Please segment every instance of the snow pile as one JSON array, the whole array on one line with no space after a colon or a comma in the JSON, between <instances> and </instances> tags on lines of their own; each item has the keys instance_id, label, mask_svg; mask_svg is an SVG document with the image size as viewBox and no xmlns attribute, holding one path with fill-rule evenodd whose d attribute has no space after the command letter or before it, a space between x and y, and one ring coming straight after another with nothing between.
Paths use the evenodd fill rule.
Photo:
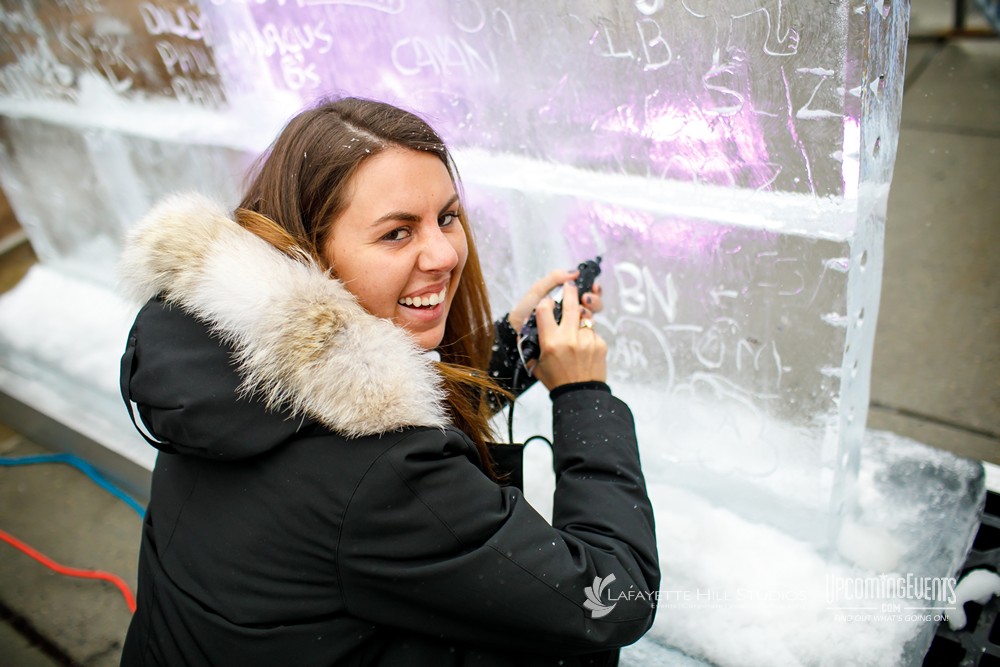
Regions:
<instances>
[{"instance_id":1,"label":"snow pile","mask_svg":"<svg viewBox=\"0 0 1000 667\"><path fill-rule=\"evenodd\" d=\"M995 595L1000 594L1000 576L990 570L978 569L967 573L959 583L955 591L956 609L949 614L949 625L952 630L962 630L968 622L964 610L964 604L968 602L976 602L980 604L986 604Z\"/></svg>"}]
</instances>

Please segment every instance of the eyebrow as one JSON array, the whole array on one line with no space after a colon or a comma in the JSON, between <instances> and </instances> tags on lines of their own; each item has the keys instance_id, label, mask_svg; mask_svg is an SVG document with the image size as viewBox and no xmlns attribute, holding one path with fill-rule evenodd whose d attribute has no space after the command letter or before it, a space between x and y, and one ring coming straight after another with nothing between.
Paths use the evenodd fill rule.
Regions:
<instances>
[{"instance_id":1,"label":"eyebrow","mask_svg":"<svg viewBox=\"0 0 1000 667\"><path fill-rule=\"evenodd\" d=\"M392 211L380 217L373 222L371 226L375 227L387 221L399 221L415 223L420 221L420 216L406 211ZM456 192L441 209L438 214L440 216L447 212L459 199L459 196Z\"/></svg>"}]
</instances>

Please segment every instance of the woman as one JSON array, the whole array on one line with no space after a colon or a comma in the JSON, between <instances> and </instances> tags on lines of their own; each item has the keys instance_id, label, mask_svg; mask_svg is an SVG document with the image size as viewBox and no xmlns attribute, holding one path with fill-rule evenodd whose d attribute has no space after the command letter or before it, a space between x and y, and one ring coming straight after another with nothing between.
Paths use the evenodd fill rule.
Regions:
<instances>
[{"instance_id":1,"label":"woman","mask_svg":"<svg viewBox=\"0 0 1000 667\"><path fill-rule=\"evenodd\" d=\"M446 665L617 664L618 647L636 641L651 625L658 578L652 515L641 472L631 414L604 384L606 347L590 327L569 281L560 325L545 292L574 275L559 271L537 284L494 333L479 263L461 204L451 160L439 137L421 119L388 105L356 98L321 104L294 117L259 163L247 194L233 218L200 196L176 197L158 205L130 236L123 261L125 281L146 304L138 315L122 363L122 392L159 449L140 555L139 604L124 646L123 665ZM492 396L510 387L513 332L537 304L542 353L532 374L550 390L554 405L554 460L558 479L551 527L528 505L515 485L520 470L493 463L488 424Z\"/></svg>"}]
</instances>

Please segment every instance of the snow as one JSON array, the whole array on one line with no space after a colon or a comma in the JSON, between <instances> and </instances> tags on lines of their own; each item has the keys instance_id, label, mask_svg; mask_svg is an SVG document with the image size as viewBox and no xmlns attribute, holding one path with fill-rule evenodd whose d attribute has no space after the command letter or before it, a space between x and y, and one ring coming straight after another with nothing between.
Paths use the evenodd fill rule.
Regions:
<instances>
[{"instance_id":1,"label":"snow","mask_svg":"<svg viewBox=\"0 0 1000 667\"><path fill-rule=\"evenodd\" d=\"M967 618L964 609L964 604L968 602L975 602L986 605L993 596L1000 594L1000 576L990 570L978 569L969 572L962 578L955 590L955 603L956 609L950 613L948 622L951 629L956 631L964 628L967 622Z\"/></svg>"}]
</instances>

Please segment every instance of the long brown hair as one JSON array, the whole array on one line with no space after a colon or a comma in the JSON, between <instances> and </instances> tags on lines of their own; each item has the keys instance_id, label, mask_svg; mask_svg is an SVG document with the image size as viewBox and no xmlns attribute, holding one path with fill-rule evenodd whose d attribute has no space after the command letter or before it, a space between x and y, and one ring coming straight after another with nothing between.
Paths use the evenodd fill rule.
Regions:
<instances>
[{"instance_id":1,"label":"long brown hair","mask_svg":"<svg viewBox=\"0 0 1000 667\"><path fill-rule=\"evenodd\" d=\"M423 120L409 112L381 102L356 98L323 101L295 116L250 170L250 182L235 217L238 223L292 257L300 258L304 254L336 274L336 267L328 266L323 250L337 218L348 204L347 189L351 178L366 160L392 146L433 153L443 162L458 190L461 186L452 158L439 135ZM487 394L509 395L485 375L490 356L493 339L492 318L478 254L464 208L458 215L468 240L468 256L448 317L440 351L442 361L438 365L446 392L452 422L475 442L488 473L494 477L493 463L486 444L492 434L489 426L490 412Z\"/></svg>"}]
</instances>

